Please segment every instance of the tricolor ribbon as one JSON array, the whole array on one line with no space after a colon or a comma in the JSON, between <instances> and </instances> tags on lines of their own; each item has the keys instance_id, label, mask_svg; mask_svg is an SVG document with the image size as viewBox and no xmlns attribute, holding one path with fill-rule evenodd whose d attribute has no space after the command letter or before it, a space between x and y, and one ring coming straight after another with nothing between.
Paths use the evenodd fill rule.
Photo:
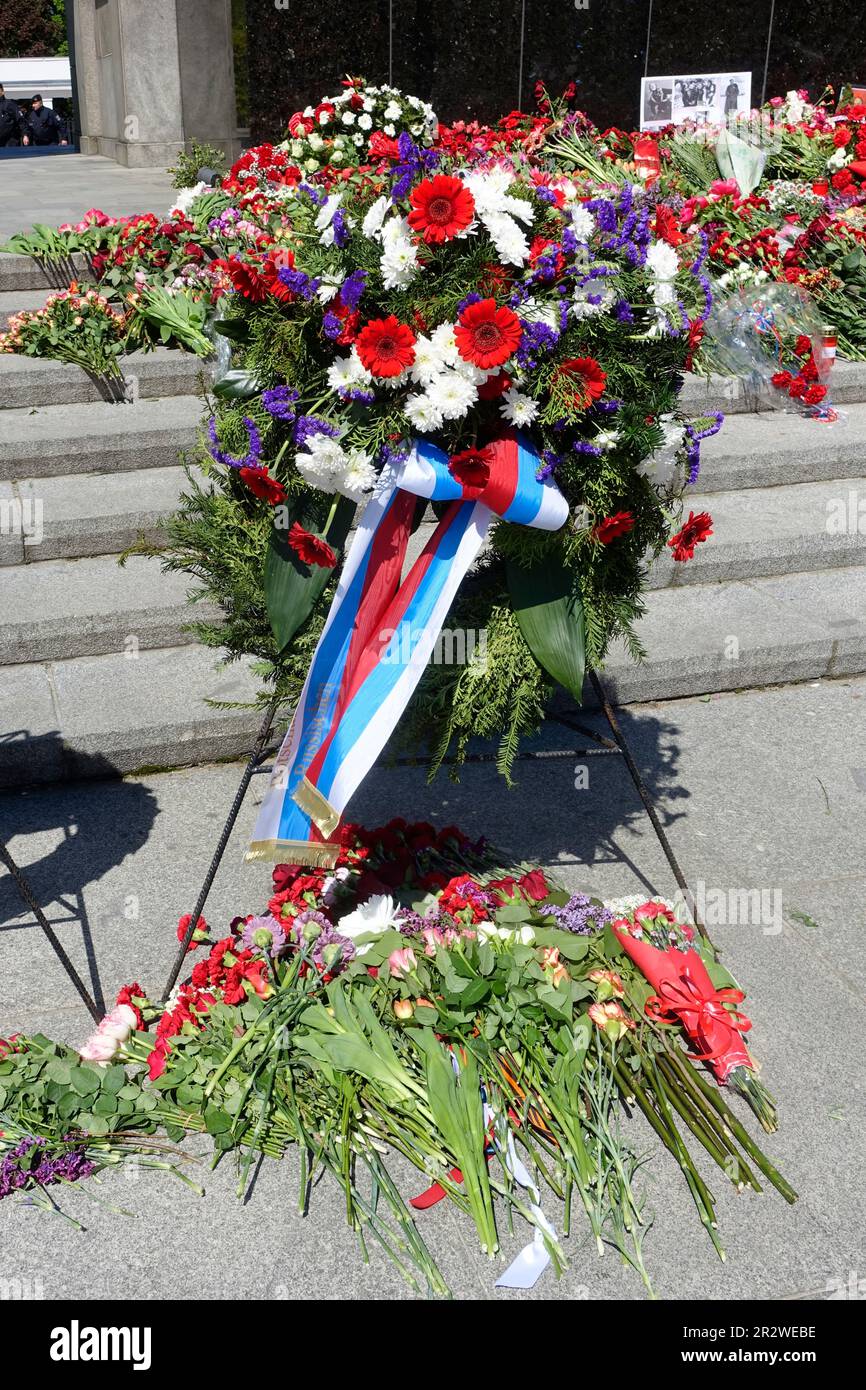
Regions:
<instances>
[{"instance_id":1,"label":"tricolor ribbon","mask_svg":"<svg viewBox=\"0 0 866 1390\"><path fill-rule=\"evenodd\" d=\"M481 492L466 489L449 471L447 454L425 440L417 442L405 460L384 473L359 522L288 733L278 754L246 859L333 866L340 846L335 836L345 806L386 745L424 670L461 582L479 552L495 517L548 530L558 530L568 517L568 504L551 479L537 480L538 455L525 438L510 431L486 447L490 474ZM448 504L432 536L404 579L402 573L418 496Z\"/></svg>"}]
</instances>

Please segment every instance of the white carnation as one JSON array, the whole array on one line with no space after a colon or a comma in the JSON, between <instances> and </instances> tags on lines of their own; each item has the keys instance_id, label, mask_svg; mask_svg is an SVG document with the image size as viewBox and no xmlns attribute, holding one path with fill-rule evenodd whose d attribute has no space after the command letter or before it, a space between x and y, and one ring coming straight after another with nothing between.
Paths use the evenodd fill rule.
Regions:
<instances>
[{"instance_id":1,"label":"white carnation","mask_svg":"<svg viewBox=\"0 0 866 1390\"><path fill-rule=\"evenodd\" d=\"M374 202L364 217L362 224L362 233L369 238L377 236L381 231L384 218L389 206L389 199L383 195Z\"/></svg>"}]
</instances>

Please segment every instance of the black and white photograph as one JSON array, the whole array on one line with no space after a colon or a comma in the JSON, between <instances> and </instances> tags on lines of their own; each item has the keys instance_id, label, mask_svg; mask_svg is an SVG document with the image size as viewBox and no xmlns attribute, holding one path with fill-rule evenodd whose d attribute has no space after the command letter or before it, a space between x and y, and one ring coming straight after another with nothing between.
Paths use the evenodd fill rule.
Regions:
<instances>
[{"instance_id":1,"label":"black and white photograph","mask_svg":"<svg viewBox=\"0 0 866 1390\"><path fill-rule=\"evenodd\" d=\"M641 83L641 129L653 129L672 122L690 121L699 124L720 124L741 113L749 111L751 106L751 73L742 71L733 73L713 73L663 77L645 77Z\"/></svg>"}]
</instances>

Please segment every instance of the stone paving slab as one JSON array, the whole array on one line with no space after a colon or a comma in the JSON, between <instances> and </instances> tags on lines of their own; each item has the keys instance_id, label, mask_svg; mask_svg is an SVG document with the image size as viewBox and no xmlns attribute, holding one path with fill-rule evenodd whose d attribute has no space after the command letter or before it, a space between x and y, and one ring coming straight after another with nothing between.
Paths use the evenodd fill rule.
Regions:
<instances>
[{"instance_id":1,"label":"stone paving slab","mask_svg":"<svg viewBox=\"0 0 866 1390\"><path fill-rule=\"evenodd\" d=\"M729 894L752 888L780 894L780 913L712 927L726 962L747 989L753 1046L780 1106L781 1130L765 1146L802 1197L792 1209L776 1193L738 1195L714 1181L728 1260L722 1265L703 1236L677 1169L663 1159L647 1170L647 1205L655 1220L644 1245L647 1264L661 1297L802 1299L827 1296L829 1283L866 1269L866 1194L863 1182L866 1088L854 1056L866 1019L862 943L866 917L862 847L866 825L866 677L628 708L620 715L691 884ZM4 1272L42 1282L43 1297L82 1296L82 1268L88 1297L149 1297L156 1268L165 1297L237 1297L276 1301L305 1297L390 1299L413 1296L378 1253L362 1264L333 1188L323 1182L305 1221L296 1214L296 1160L279 1164L263 1164L248 1205L237 1203L231 1166L199 1174L209 1193L203 1201L167 1177L139 1171L133 1180L112 1177L98 1189L102 1208L71 1192L65 1206L89 1228L84 1234L9 1201L0 1205ZM106 998L131 977L157 989L172 953L177 916L189 909L240 774L236 764L100 784L81 784L0 797L0 832L32 877L79 968L96 970ZM513 793L486 764L465 769L459 787L442 778L427 788L420 769L378 768L348 811L372 825L396 813L484 830L507 849L552 867L569 884L607 895L644 890L673 896L672 878L619 759L589 758L589 787L576 792L572 758L520 763ZM598 1260L581 1227L567 1245L573 1264L561 1284L548 1274L530 1295L492 1291L495 1273L457 1213L441 1207L423 1217L423 1231L460 1299L641 1299L644 1289L611 1252ZM88 1021L3 877L0 881L0 1030L41 1027L74 1043L87 1033ZM268 870L240 862L265 780L258 776L240 817L205 915L217 927L262 904L268 892ZM547 725L538 748L570 747L581 737ZM520 1230L503 1238L503 1264L525 1240ZM414 1192L418 1181L397 1167L403 1192ZM653 1147L639 1122L631 1122L644 1149ZM132 1211L129 1219L110 1212L110 1204Z\"/></svg>"},{"instance_id":2,"label":"stone paving slab","mask_svg":"<svg viewBox=\"0 0 866 1390\"><path fill-rule=\"evenodd\" d=\"M866 435L866 403L846 406L838 423L831 425L783 411L773 411L758 415L734 414L726 420L719 433L701 444L702 468L693 492L715 492L754 488L765 488L794 483L814 482L829 478L845 479L863 474L864 442Z\"/></svg>"}]
</instances>

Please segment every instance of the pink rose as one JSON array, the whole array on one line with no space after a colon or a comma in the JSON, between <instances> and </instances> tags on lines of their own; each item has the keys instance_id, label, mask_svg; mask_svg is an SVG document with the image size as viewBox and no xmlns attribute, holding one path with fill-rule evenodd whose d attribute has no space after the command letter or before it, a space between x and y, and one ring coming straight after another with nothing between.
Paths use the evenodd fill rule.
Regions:
<instances>
[{"instance_id":1,"label":"pink rose","mask_svg":"<svg viewBox=\"0 0 866 1390\"><path fill-rule=\"evenodd\" d=\"M388 961L391 975L400 978L414 970L417 964L417 960L414 952L411 947L395 949L389 956Z\"/></svg>"},{"instance_id":2,"label":"pink rose","mask_svg":"<svg viewBox=\"0 0 866 1390\"><path fill-rule=\"evenodd\" d=\"M81 1048L79 1054L83 1060L92 1061L104 1065L109 1063L113 1058L119 1045L118 1041L107 1034L97 1032L90 1037Z\"/></svg>"}]
</instances>

